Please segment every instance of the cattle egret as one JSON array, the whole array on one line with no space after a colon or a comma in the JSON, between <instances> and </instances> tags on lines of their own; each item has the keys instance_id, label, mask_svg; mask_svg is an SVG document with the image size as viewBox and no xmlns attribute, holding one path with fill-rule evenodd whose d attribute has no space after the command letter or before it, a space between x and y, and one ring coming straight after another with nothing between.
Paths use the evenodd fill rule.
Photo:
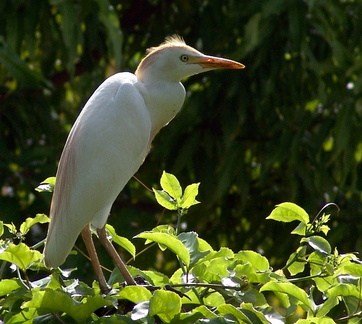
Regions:
<instances>
[{"instance_id":1,"label":"cattle egret","mask_svg":"<svg viewBox=\"0 0 362 324\"><path fill-rule=\"evenodd\" d=\"M134 280L106 235L105 226L113 203L120 192L142 164L150 149L151 142L160 129L169 123L181 109L185 98L185 90L180 81L184 78L200 73L216 69L243 69L244 65L235 61L205 55L189 46L178 36L167 37L165 42L157 47L150 48L134 74L126 72L118 73L105 80L96 90L86 104L72 127L61 156L56 175L56 181L50 211L50 223L44 251L44 260L47 267L52 268L60 266L72 249L79 234L81 233L102 291L106 292L108 286L101 269L91 236L90 225L95 226L99 238L121 272L127 284L135 284Z\"/></svg>"}]
</instances>

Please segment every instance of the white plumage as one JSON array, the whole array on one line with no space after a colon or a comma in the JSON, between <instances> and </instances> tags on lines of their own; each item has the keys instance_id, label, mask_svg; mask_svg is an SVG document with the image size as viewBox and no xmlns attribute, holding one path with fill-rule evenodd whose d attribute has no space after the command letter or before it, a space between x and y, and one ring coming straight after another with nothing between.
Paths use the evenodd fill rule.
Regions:
<instances>
[{"instance_id":1,"label":"white plumage","mask_svg":"<svg viewBox=\"0 0 362 324\"><path fill-rule=\"evenodd\" d=\"M198 73L220 68L235 69L244 68L242 64L229 60L207 56L188 46L178 37L173 36L159 46L149 50L147 55L142 61L134 74L125 72L115 74L104 81L89 99L72 128L61 156L56 176L57 180L51 205L49 229L44 254L45 263L49 267L56 267L62 264L71 250L80 232L90 223L100 229L105 225L112 205L117 196L144 161L154 137L162 127L171 121L181 108L185 98L185 90L180 81L184 78Z\"/></svg>"}]
</instances>

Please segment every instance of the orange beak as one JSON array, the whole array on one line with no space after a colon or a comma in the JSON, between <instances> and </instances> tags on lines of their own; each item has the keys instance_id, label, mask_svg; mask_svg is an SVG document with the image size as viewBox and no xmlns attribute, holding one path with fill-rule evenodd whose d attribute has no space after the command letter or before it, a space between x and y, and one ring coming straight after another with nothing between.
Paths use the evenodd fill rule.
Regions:
<instances>
[{"instance_id":1,"label":"orange beak","mask_svg":"<svg viewBox=\"0 0 362 324\"><path fill-rule=\"evenodd\" d=\"M189 63L194 64L198 64L204 68L211 69L244 69L245 67L246 66L238 62L231 60L217 57L209 56L204 55L204 56L191 57L189 61Z\"/></svg>"}]
</instances>

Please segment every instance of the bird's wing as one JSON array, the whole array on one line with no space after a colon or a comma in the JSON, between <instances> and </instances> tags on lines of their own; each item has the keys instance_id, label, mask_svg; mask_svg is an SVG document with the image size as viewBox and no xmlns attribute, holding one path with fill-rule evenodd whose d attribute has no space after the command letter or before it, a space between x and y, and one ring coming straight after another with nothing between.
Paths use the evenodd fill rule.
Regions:
<instances>
[{"instance_id":1,"label":"bird's wing","mask_svg":"<svg viewBox=\"0 0 362 324\"><path fill-rule=\"evenodd\" d=\"M118 194L144 161L149 148L151 125L149 113L142 96L135 85L138 79L131 73L118 73L108 79L96 90L83 109L76 121L69 135L60 160L56 177L56 184L53 196L50 213L50 224L44 253L45 263L50 267L56 267L63 263L73 246L81 230L90 222L99 229L105 224L112 205Z\"/></svg>"}]
</instances>

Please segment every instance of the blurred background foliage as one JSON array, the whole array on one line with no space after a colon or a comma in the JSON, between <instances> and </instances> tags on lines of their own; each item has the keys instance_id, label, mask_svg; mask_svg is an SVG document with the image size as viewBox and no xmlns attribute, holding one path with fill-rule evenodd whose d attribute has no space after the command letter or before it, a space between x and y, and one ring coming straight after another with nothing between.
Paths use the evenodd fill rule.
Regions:
<instances>
[{"instance_id":1,"label":"blurred background foliage","mask_svg":"<svg viewBox=\"0 0 362 324\"><path fill-rule=\"evenodd\" d=\"M208 54L218 55L242 62L248 67L242 71L216 71L196 76L183 81L188 93L183 110L156 138L149 156L136 176L148 186L159 188L158 182L163 170L175 174L184 186L194 182L201 182L199 199L202 203L191 210L185 221L188 230L195 230L215 247L228 246L234 250L251 249L263 252L275 266L295 248L288 234L294 224L282 225L264 221L275 205L285 201L295 202L314 215L328 202L335 202L341 210L338 216L335 209L326 210L334 215L329 241L343 251L361 251L362 241L362 163L362 2L357 0L256 0L252 1L170 0L9 0L0 2L0 143L0 219L18 224L37 213L48 213L51 195L33 191L42 180L55 174L58 159L70 128L81 108L97 86L108 76L120 70L134 71L147 48L161 43L167 35L179 34L192 46ZM162 223L174 221L173 215L163 212L149 192L132 179L114 205L109 221L121 235L129 237ZM160 258L152 258L149 253L132 264L142 267L152 266L163 270L172 269L172 264ZM35 243L46 236L46 227L39 228L31 234ZM77 262L84 268L84 258L76 262L72 256L67 262L72 267Z\"/></svg>"}]
</instances>

